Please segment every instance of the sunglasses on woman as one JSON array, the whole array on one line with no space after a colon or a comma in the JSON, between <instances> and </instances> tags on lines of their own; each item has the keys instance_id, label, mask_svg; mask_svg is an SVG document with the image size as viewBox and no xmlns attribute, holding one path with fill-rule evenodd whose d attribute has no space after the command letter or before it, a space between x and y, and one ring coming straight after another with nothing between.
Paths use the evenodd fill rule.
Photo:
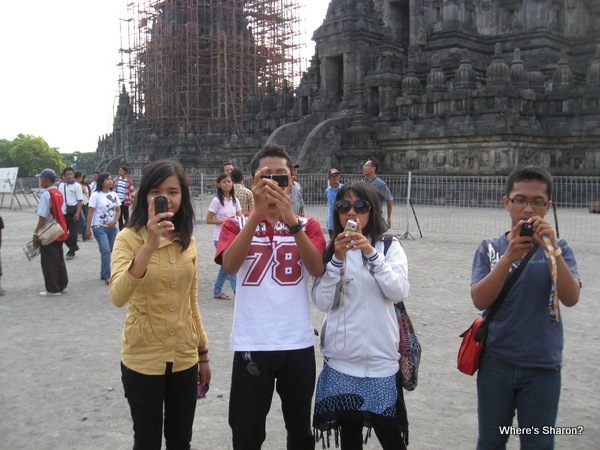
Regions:
<instances>
[{"instance_id":1,"label":"sunglasses on woman","mask_svg":"<svg viewBox=\"0 0 600 450\"><path fill-rule=\"evenodd\" d=\"M345 200L340 200L335 203L335 211L342 214L347 214L353 208L356 214L365 214L369 212L371 208L371 206L369 202L362 200L360 200L354 203L351 203Z\"/></svg>"}]
</instances>

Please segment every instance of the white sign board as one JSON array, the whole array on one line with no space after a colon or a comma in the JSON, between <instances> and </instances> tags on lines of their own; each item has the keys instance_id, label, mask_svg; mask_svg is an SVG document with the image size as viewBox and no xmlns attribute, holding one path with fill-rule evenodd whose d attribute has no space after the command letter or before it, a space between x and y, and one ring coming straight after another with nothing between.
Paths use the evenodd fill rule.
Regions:
<instances>
[{"instance_id":1,"label":"white sign board","mask_svg":"<svg viewBox=\"0 0 600 450\"><path fill-rule=\"evenodd\" d=\"M18 171L18 167L14 167L10 168L0 168L0 193L5 194L12 194L15 188Z\"/></svg>"}]
</instances>

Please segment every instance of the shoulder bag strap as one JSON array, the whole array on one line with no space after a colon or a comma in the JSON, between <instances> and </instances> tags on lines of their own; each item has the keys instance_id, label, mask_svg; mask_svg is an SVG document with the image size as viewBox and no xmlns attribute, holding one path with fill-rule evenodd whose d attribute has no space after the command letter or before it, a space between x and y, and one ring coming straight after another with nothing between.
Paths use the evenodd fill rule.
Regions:
<instances>
[{"instance_id":1,"label":"shoulder bag strap","mask_svg":"<svg viewBox=\"0 0 600 450\"><path fill-rule=\"evenodd\" d=\"M517 268L506 281L496 299L490 308L488 313L484 321L479 328L475 336L475 341L480 342L484 337L490 322L493 319L508 293L516 282L527 264L539 247L539 243L535 243L533 248L527 254L523 259Z\"/></svg>"}]
</instances>

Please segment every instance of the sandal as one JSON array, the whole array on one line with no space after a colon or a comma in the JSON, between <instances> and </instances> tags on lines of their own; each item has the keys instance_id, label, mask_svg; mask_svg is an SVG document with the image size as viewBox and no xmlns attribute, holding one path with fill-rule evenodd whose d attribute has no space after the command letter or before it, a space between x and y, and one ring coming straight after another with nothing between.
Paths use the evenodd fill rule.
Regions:
<instances>
[{"instance_id":1,"label":"sandal","mask_svg":"<svg viewBox=\"0 0 600 450\"><path fill-rule=\"evenodd\" d=\"M213 295L214 300L215 299L230 300L232 299L227 295L223 293L222 293L218 295Z\"/></svg>"}]
</instances>

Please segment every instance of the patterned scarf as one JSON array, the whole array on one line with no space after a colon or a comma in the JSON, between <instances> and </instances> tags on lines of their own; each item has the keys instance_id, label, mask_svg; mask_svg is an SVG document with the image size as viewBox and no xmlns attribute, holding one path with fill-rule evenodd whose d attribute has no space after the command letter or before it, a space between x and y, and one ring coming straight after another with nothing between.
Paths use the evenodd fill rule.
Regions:
<instances>
[{"instance_id":1,"label":"patterned scarf","mask_svg":"<svg viewBox=\"0 0 600 450\"><path fill-rule=\"evenodd\" d=\"M560 322L560 315L558 298L557 293L557 265L554 246L548 236L543 236L544 243L547 249L545 253L548 259L549 263L552 280L552 285L548 308L549 309L550 317L552 322Z\"/></svg>"}]
</instances>

